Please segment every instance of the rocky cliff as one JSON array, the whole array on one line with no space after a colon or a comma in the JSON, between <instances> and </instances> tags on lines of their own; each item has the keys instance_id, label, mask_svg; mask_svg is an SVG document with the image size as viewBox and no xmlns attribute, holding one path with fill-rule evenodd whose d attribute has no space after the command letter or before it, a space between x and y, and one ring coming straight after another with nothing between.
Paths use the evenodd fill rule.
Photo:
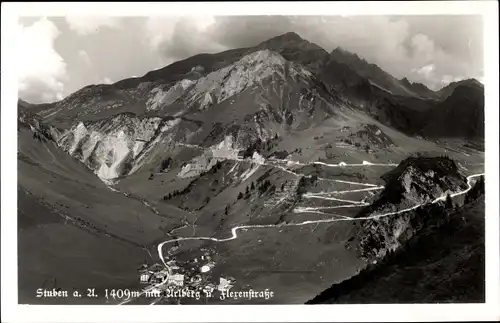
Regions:
<instances>
[{"instance_id":1,"label":"rocky cliff","mask_svg":"<svg viewBox=\"0 0 500 323\"><path fill-rule=\"evenodd\" d=\"M440 216L440 209L444 203L437 200L444 196L465 190L468 186L466 177L460 173L455 162L447 157L410 157L401 162L397 168L381 177L387 182L385 188L374 202L359 213L357 217L363 217L380 215L380 217L362 221L359 227L358 237L360 242L359 247L360 252L363 257L372 261L384 257L387 253L395 250L419 231L429 219L435 216Z\"/></svg>"}]
</instances>

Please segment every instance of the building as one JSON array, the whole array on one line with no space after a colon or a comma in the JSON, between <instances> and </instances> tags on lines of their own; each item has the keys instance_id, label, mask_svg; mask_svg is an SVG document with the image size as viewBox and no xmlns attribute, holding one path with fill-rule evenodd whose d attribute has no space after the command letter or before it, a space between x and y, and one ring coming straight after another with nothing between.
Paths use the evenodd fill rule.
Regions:
<instances>
[{"instance_id":1,"label":"building","mask_svg":"<svg viewBox=\"0 0 500 323\"><path fill-rule=\"evenodd\" d=\"M234 286L229 283L232 283L228 280L221 277L220 278L220 282L217 288L220 291L227 291L229 290Z\"/></svg>"},{"instance_id":2,"label":"building","mask_svg":"<svg viewBox=\"0 0 500 323\"><path fill-rule=\"evenodd\" d=\"M145 284L149 283L151 276L148 272L146 272L140 275L140 282Z\"/></svg>"},{"instance_id":3,"label":"building","mask_svg":"<svg viewBox=\"0 0 500 323\"><path fill-rule=\"evenodd\" d=\"M206 293L211 294L215 289L215 285L211 283L207 284L207 285L203 287L203 291Z\"/></svg>"},{"instance_id":4,"label":"building","mask_svg":"<svg viewBox=\"0 0 500 323\"><path fill-rule=\"evenodd\" d=\"M173 285L182 287L184 284L184 275L180 274L175 274L168 277L168 283Z\"/></svg>"},{"instance_id":5,"label":"building","mask_svg":"<svg viewBox=\"0 0 500 323\"><path fill-rule=\"evenodd\" d=\"M158 284L164 282L169 276L169 274L167 270L163 270L158 272L152 273L152 274L150 279L151 283Z\"/></svg>"}]
</instances>

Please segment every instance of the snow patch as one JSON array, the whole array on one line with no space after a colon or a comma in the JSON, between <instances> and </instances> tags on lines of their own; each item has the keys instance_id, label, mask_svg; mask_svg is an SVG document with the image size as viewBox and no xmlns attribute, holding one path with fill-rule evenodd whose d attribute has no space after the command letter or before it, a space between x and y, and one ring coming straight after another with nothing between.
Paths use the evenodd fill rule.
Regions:
<instances>
[{"instance_id":1,"label":"snow patch","mask_svg":"<svg viewBox=\"0 0 500 323\"><path fill-rule=\"evenodd\" d=\"M172 120L169 120L165 122L165 123L160 130L161 132L165 132L169 130L180 123L181 119L176 119Z\"/></svg>"},{"instance_id":2,"label":"snow patch","mask_svg":"<svg viewBox=\"0 0 500 323\"><path fill-rule=\"evenodd\" d=\"M205 109L209 107L213 102L211 94L208 91L205 95L203 100L200 105L200 109Z\"/></svg>"},{"instance_id":3,"label":"snow patch","mask_svg":"<svg viewBox=\"0 0 500 323\"><path fill-rule=\"evenodd\" d=\"M73 133L74 139L74 140L73 144L69 150L69 153L72 155L75 151L77 148L79 143L85 136L88 132L88 131L83 123L84 122L79 122Z\"/></svg>"},{"instance_id":4,"label":"snow patch","mask_svg":"<svg viewBox=\"0 0 500 323\"><path fill-rule=\"evenodd\" d=\"M97 174L100 178L105 179L112 179L120 176L119 168L121 164L130 153L130 148L126 139L123 131L115 137L110 137L106 138L98 148L97 153L100 156L107 156L106 161L101 164Z\"/></svg>"},{"instance_id":5,"label":"snow patch","mask_svg":"<svg viewBox=\"0 0 500 323\"><path fill-rule=\"evenodd\" d=\"M260 165L258 165L255 167L253 163L250 168L243 173L240 177L240 178L242 181L243 182L247 180L249 178L259 169Z\"/></svg>"},{"instance_id":6,"label":"snow patch","mask_svg":"<svg viewBox=\"0 0 500 323\"><path fill-rule=\"evenodd\" d=\"M133 158L135 158L142 150L145 144L145 142L141 141L136 141L133 148Z\"/></svg>"},{"instance_id":7,"label":"snow patch","mask_svg":"<svg viewBox=\"0 0 500 323\"><path fill-rule=\"evenodd\" d=\"M179 82L181 87L185 90L186 89L195 83L194 81L188 79L184 79Z\"/></svg>"},{"instance_id":8,"label":"snow patch","mask_svg":"<svg viewBox=\"0 0 500 323\"><path fill-rule=\"evenodd\" d=\"M232 136L226 136L224 140L218 144L210 147L211 152L213 157L216 157L230 159L235 159L238 157L239 149L234 141Z\"/></svg>"},{"instance_id":9,"label":"snow patch","mask_svg":"<svg viewBox=\"0 0 500 323\"><path fill-rule=\"evenodd\" d=\"M235 162L235 163L228 173L229 174L230 174L234 171L238 164L238 162Z\"/></svg>"},{"instance_id":10,"label":"snow patch","mask_svg":"<svg viewBox=\"0 0 500 323\"><path fill-rule=\"evenodd\" d=\"M146 103L146 110L156 110L162 106L171 104L181 96L189 87L195 83L195 82L187 79L183 79L172 86L165 91L163 87L161 86L156 87L150 91L152 95Z\"/></svg>"},{"instance_id":11,"label":"snow patch","mask_svg":"<svg viewBox=\"0 0 500 323\"><path fill-rule=\"evenodd\" d=\"M192 162L187 164L182 167L180 172L176 175L180 178L185 178L194 177L200 175L201 173L210 169L216 164L217 160L216 158L210 158L210 159L205 156L200 156L193 159Z\"/></svg>"}]
</instances>

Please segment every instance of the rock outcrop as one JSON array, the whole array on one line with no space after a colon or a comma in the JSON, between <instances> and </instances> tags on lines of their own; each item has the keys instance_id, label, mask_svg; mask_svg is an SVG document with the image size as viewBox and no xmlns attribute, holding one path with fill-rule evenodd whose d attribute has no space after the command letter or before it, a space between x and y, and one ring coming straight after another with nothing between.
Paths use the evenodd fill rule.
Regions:
<instances>
[{"instance_id":1,"label":"rock outcrop","mask_svg":"<svg viewBox=\"0 0 500 323\"><path fill-rule=\"evenodd\" d=\"M381 217L363 221L360 225L358 235L360 242L360 252L363 257L370 260L383 257L389 252L395 250L423 227L430 216L439 216L440 210L445 205L437 198L464 190L468 187L466 177L459 173L456 163L447 157L410 157L401 162L397 168L381 177L387 182L385 188L373 203L359 213L358 217L381 215ZM407 209L407 212L400 212Z\"/></svg>"}]
</instances>

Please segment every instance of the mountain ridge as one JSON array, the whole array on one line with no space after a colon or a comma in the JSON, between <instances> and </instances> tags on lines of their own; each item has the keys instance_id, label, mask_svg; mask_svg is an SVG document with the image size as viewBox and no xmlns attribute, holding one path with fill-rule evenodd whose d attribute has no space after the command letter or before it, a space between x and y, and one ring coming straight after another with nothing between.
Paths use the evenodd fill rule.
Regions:
<instances>
[{"instance_id":1,"label":"mountain ridge","mask_svg":"<svg viewBox=\"0 0 500 323\"><path fill-rule=\"evenodd\" d=\"M119 115L127 115L131 124L144 124L139 119L172 121L172 128L158 127L144 145L136 143L136 139L128 138L124 147L135 158L144 156L140 149L152 149L161 142L181 140L188 144L205 145L209 141L213 146L225 141L229 136L236 146L243 147L287 132L317 127L326 119L343 119L345 113L363 114L408 135L433 138L445 136L475 138L484 134L481 111L481 87L474 79L447 86L454 91L442 102L430 97L423 99L403 86L420 88L418 84L410 83L406 78L398 80L375 65L340 47L333 50L330 54L319 46L304 39L293 31L269 39L253 47L230 50L214 54L199 54L147 73L143 77L104 85L89 85L53 104L36 106L36 113L47 123L62 131L63 142L58 142L71 154L75 153L74 145L90 145L96 149L86 138L92 134L79 135L78 131L103 120L114 118ZM469 116L463 120L478 120L474 124L440 125L452 115L458 115ZM400 95L393 93L379 84L399 89ZM101 139L112 128L97 130ZM468 103L456 110L452 107L464 101ZM192 122L197 123L200 129L194 131ZM19 107L33 106L20 101ZM90 163L95 170L102 166ZM103 163L107 157L98 157ZM119 172L115 176L127 175Z\"/></svg>"},{"instance_id":2,"label":"mountain ridge","mask_svg":"<svg viewBox=\"0 0 500 323\"><path fill-rule=\"evenodd\" d=\"M219 53L202 53L180 60L161 68L147 72L143 76L127 78L123 79L111 84L89 84L76 91L75 93L88 87L97 86L111 86L120 89L125 89L137 86L140 82L140 80L152 82L160 80L170 82L177 77L190 72L195 64L191 62L200 60L205 62L198 65L203 67L205 71L212 71L217 68L222 68L242 55L250 53L263 47L277 48L281 49L282 44L308 44L312 50L316 50L325 54L329 54L325 49L303 38L295 32L287 32L264 41L252 47L230 49ZM339 46L337 46L329 55L339 52L355 57L359 61L363 62L395 79L393 76L384 71L375 64L367 62L364 58L359 57L356 53L353 53ZM433 92L443 91L447 87L451 85L462 81L452 82ZM405 76L402 80L396 80L405 83L410 83ZM60 101L43 103L41 104L54 104ZM476 79L471 78L467 80L473 80L480 84ZM227 56L227 62L222 58ZM415 85L420 83L411 83Z\"/></svg>"}]
</instances>

